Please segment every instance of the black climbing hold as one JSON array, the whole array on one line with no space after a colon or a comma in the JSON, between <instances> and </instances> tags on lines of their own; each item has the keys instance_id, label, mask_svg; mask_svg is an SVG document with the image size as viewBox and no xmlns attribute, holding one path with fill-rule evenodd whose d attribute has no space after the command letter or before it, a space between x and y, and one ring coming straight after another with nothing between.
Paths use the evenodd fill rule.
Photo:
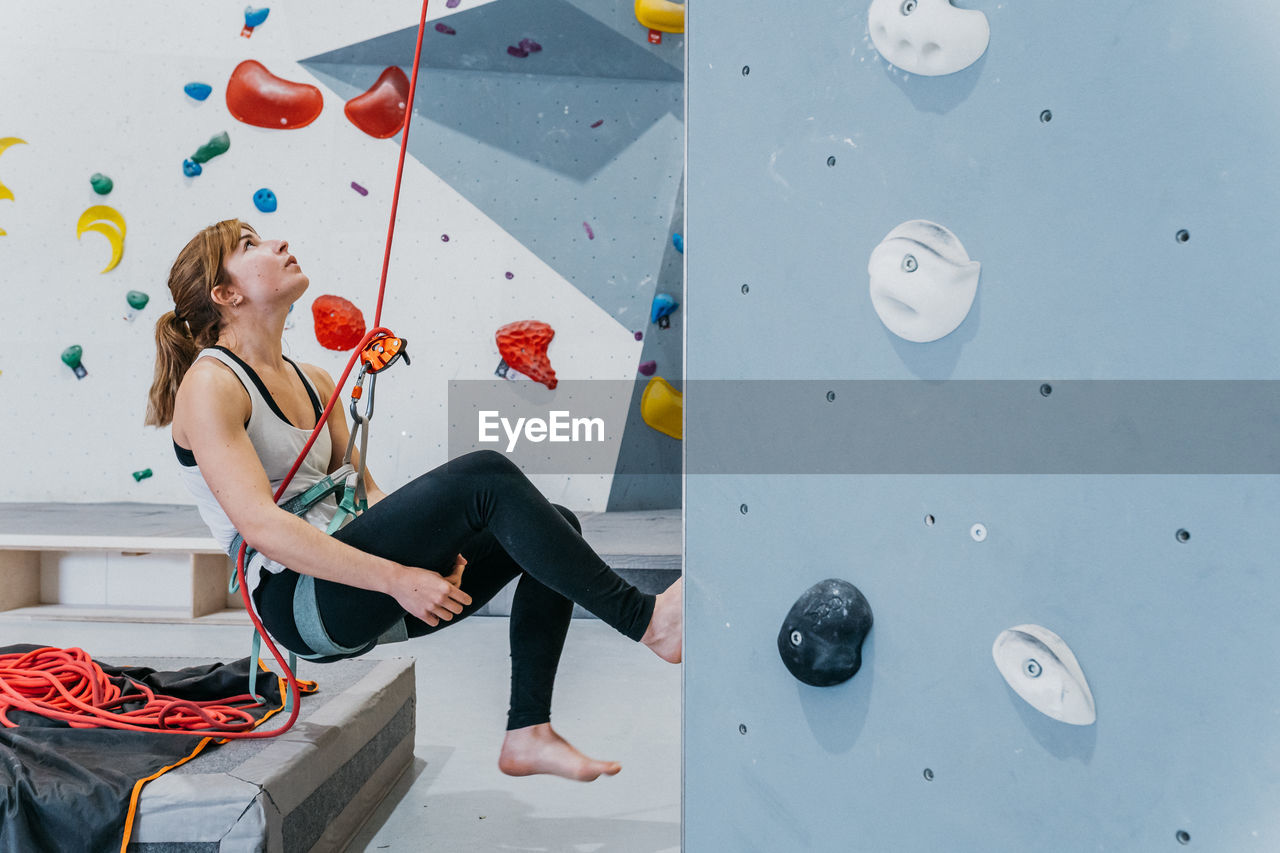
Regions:
<instances>
[{"instance_id":1,"label":"black climbing hold","mask_svg":"<svg viewBox=\"0 0 1280 853\"><path fill-rule=\"evenodd\" d=\"M787 614L777 638L778 651L788 670L803 683L821 687L835 685L847 680L857 673L861 665L861 646L873 624L871 608L862 593L853 585L841 579L827 579L812 586L800 596Z\"/></svg>"}]
</instances>

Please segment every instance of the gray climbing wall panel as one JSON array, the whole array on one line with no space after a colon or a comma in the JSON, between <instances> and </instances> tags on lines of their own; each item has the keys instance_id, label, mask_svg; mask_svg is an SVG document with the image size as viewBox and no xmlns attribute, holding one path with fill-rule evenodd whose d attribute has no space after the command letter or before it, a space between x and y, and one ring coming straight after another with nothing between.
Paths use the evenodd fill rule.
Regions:
<instances>
[{"instance_id":1,"label":"gray climbing wall panel","mask_svg":"<svg viewBox=\"0 0 1280 853\"><path fill-rule=\"evenodd\" d=\"M784 14L764 0L701 0L689 10L685 448L692 468L686 484L685 849L692 851L1269 851L1280 849L1280 694L1273 627L1280 603L1272 530L1280 482L1274 474L1189 476L1172 457L1167 474L835 475L693 473L700 450L729 445L743 459L786 440L793 424L822 425L834 462L859 441L821 390L781 408L762 382L736 430L698 404L697 382L726 379L960 381L1025 380L1028 406L1047 404L1040 383L1092 380L1275 379L1280 358L1280 293L1270 261L1280 247L1273 224L1280 193L1280 121L1266 81L1280 79L1276 13L1239 2L1140 5L964 2L988 17L991 43L976 64L946 77L911 76L885 62L868 37L868 1L819 0ZM871 305L867 267L872 250L898 223L923 218L949 227L982 266L975 304L957 330L931 343L911 343L890 333ZM795 597L828 576L857 584L876 614L858 675L837 687L813 688L791 677L778 656L775 637ZM1094 726L1068 726L1036 712L1008 687L992 663L991 644L1004 628L1037 622L1060 634L1079 659L1098 707ZM1247 421L1251 412L1225 406L1223 420Z\"/></svg>"}]
</instances>

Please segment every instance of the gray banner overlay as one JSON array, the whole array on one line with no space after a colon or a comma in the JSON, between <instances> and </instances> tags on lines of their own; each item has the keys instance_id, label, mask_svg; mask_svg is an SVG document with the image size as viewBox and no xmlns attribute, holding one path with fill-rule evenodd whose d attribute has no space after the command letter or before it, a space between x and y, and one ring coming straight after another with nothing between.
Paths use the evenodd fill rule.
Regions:
<instances>
[{"instance_id":1,"label":"gray banner overlay","mask_svg":"<svg viewBox=\"0 0 1280 853\"><path fill-rule=\"evenodd\" d=\"M685 460L687 474L1190 474L1227 475L1280 473L1280 382L1249 380L1075 380L1040 382L1017 380L880 381L876 380L690 380L684 384ZM631 382L597 381L564 382L553 392L532 382L451 382L449 458L475 449L500 450L528 473L611 474L626 413L617 403L629 399ZM512 432L521 417L547 422L545 439L530 441L540 430ZM586 439L587 423L599 418L601 439ZM479 441L482 411L486 415L488 442ZM553 430L564 440L552 442Z\"/></svg>"}]
</instances>

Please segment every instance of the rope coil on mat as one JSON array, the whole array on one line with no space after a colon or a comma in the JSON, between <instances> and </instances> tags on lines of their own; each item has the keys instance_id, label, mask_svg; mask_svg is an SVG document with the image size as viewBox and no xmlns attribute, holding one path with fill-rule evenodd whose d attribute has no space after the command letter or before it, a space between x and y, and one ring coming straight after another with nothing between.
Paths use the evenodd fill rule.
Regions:
<instances>
[{"instance_id":1,"label":"rope coil on mat","mask_svg":"<svg viewBox=\"0 0 1280 853\"><path fill-rule=\"evenodd\" d=\"M5 714L8 709L30 710L43 716L68 722L73 727L102 727L242 739L275 737L289 730L296 721L300 710L298 681L292 669L265 630L251 603L245 576L245 542L238 549L236 571L246 608L254 626L283 670L292 711L283 726L267 731L251 731L254 721L243 708L261 706L257 697L248 694L212 703L153 696L142 709L115 714L109 709L124 702L117 689L83 650L42 649L21 656L23 665L9 669L0 657L0 723L7 727L16 727ZM308 441L273 497L277 504L324 427L356 361L376 337L394 337L390 331L379 326L388 269L429 1L423 1L401 142L373 328L356 347ZM230 705L246 700L254 704L236 708ZM23 694L23 690L37 693L39 700ZM40 666L28 667L38 659Z\"/></svg>"},{"instance_id":2,"label":"rope coil on mat","mask_svg":"<svg viewBox=\"0 0 1280 853\"><path fill-rule=\"evenodd\" d=\"M252 695L245 694L223 699L199 701L180 699L155 693L149 686L134 679L127 680L140 692L128 695L83 649L43 647L28 652L0 655L0 724L10 729L19 726L7 716L11 710L25 711L68 723L73 728L110 728L134 731L194 734L202 736L241 737L258 722L248 710L267 707Z\"/></svg>"}]
</instances>

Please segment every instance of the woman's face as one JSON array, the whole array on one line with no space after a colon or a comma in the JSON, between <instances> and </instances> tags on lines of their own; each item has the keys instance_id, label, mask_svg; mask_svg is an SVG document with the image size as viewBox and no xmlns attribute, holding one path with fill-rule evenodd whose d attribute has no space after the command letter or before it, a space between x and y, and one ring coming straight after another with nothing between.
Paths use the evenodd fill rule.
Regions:
<instances>
[{"instance_id":1,"label":"woman's face","mask_svg":"<svg viewBox=\"0 0 1280 853\"><path fill-rule=\"evenodd\" d=\"M242 305L272 305L280 303L290 305L300 297L309 284L309 279L289 252L287 242L282 240L264 240L250 228L244 227L236 247L224 262L234 293L243 297Z\"/></svg>"}]
</instances>

